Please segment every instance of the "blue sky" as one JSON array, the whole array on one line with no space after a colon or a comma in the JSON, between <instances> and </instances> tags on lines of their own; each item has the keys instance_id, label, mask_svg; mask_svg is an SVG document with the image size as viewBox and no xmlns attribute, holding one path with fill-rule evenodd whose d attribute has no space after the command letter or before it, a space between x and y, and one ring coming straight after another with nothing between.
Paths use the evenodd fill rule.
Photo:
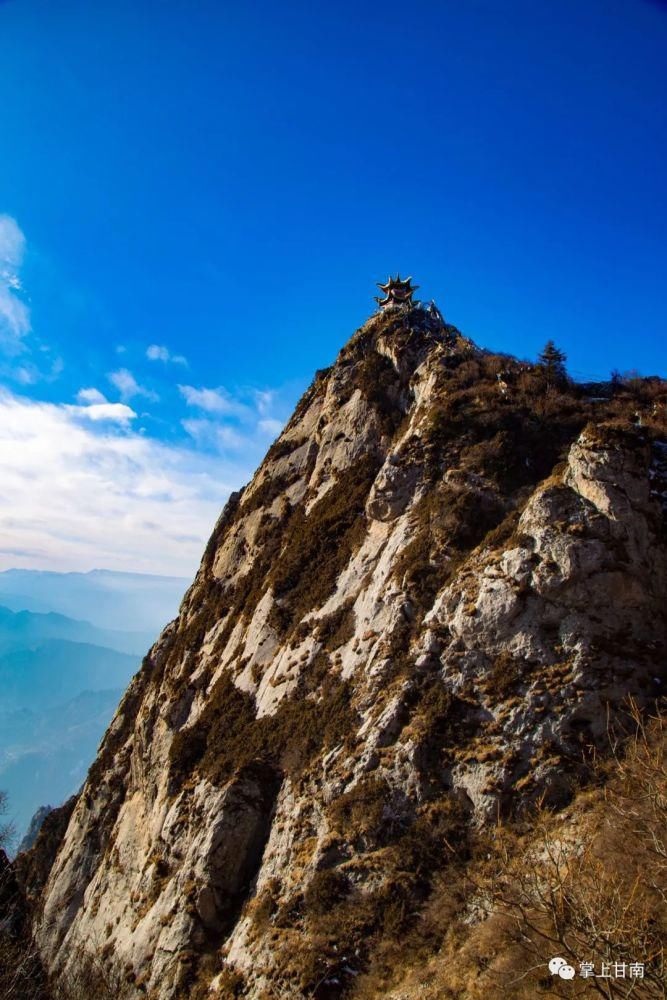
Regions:
<instances>
[{"instance_id":1,"label":"blue sky","mask_svg":"<svg viewBox=\"0 0 667 1000\"><path fill-rule=\"evenodd\" d=\"M611 368L667 373L664 353L667 193L664 176L667 146L667 4L645 0L449 0L409 5L341 2L331 5L123 0L106 3L13 0L0 4L0 272L0 457L6 479L0 500L0 564L85 569L97 566L190 573L228 489L246 480L315 369L326 365L373 308L374 281L397 269L411 274L449 319L482 345L532 358L550 336L566 351L574 375L605 376Z\"/></svg>"}]
</instances>

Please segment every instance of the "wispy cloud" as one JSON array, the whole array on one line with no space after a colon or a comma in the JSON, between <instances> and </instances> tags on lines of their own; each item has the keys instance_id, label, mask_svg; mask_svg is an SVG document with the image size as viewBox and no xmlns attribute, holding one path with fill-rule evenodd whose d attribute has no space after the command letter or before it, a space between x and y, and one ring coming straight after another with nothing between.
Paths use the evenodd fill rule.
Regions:
<instances>
[{"instance_id":1,"label":"wispy cloud","mask_svg":"<svg viewBox=\"0 0 667 1000\"><path fill-rule=\"evenodd\" d=\"M276 395L274 390L254 390L254 396L256 405L258 412L262 415L268 414L274 405Z\"/></svg>"},{"instance_id":2,"label":"wispy cloud","mask_svg":"<svg viewBox=\"0 0 667 1000\"><path fill-rule=\"evenodd\" d=\"M188 406L200 411L199 415L187 418L181 421L183 428L200 447L223 451L244 449L256 453L266 447L266 437L276 437L285 424L274 415L278 394L276 390L241 389L235 396L223 387L210 388L179 385L179 389Z\"/></svg>"},{"instance_id":3,"label":"wispy cloud","mask_svg":"<svg viewBox=\"0 0 667 1000\"><path fill-rule=\"evenodd\" d=\"M94 387L90 387L88 388L81 388L77 394L77 401L84 404L102 404L107 402L106 396Z\"/></svg>"},{"instance_id":4,"label":"wispy cloud","mask_svg":"<svg viewBox=\"0 0 667 1000\"><path fill-rule=\"evenodd\" d=\"M0 466L4 473L0 493L0 565L6 567L19 565L59 569L87 569L99 566L118 569L190 575L197 564L205 542L229 491L248 479L253 469L232 461L165 444L131 431L128 418L119 422L123 405L95 402L80 406L37 402L3 390L0 394Z\"/></svg>"},{"instance_id":5,"label":"wispy cloud","mask_svg":"<svg viewBox=\"0 0 667 1000\"><path fill-rule=\"evenodd\" d=\"M60 377L64 368L63 358L57 355L51 347L29 336L32 332L30 311L24 297L20 274L26 250L26 238L16 220L8 215L0 213L0 356L0 376L22 386L32 386L38 383L52 383Z\"/></svg>"},{"instance_id":6,"label":"wispy cloud","mask_svg":"<svg viewBox=\"0 0 667 1000\"><path fill-rule=\"evenodd\" d=\"M54 383L60 376L64 368L63 358L54 357L48 367L40 367L27 357L25 352L0 365L0 377L4 377L23 386L34 386L40 383ZM4 353L16 354L15 350Z\"/></svg>"},{"instance_id":7,"label":"wispy cloud","mask_svg":"<svg viewBox=\"0 0 667 1000\"><path fill-rule=\"evenodd\" d=\"M204 418L183 419L182 426L198 445L205 447L212 447L220 451L230 450L237 451L248 449L252 443L248 437L232 427Z\"/></svg>"},{"instance_id":8,"label":"wispy cloud","mask_svg":"<svg viewBox=\"0 0 667 1000\"><path fill-rule=\"evenodd\" d=\"M184 355L176 354L172 354L166 346L162 345L152 344L146 349L146 356L149 360L156 361L160 361L166 364L170 362L174 364L185 366L187 367L188 363Z\"/></svg>"},{"instance_id":9,"label":"wispy cloud","mask_svg":"<svg viewBox=\"0 0 667 1000\"><path fill-rule=\"evenodd\" d=\"M7 215L0 215L0 346L9 355L18 353L23 349L22 340L31 330L29 309L19 294L21 290L20 271L25 251L26 239L15 219Z\"/></svg>"},{"instance_id":10,"label":"wispy cloud","mask_svg":"<svg viewBox=\"0 0 667 1000\"><path fill-rule=\"evenodd\" d=\"M258 423L259 430L266 434L274 436L280 433L284 425L282 421L272 418L266 418L260 420Z\"/></svg>"},{"instance_id":11,"label":"wispy cloud","mask_svg":"<svg viewBox=\"0 0 667 1000\"><path fill-rule=\"evenodd\" d=\"M36 384L41 379L41 374L38 368L30 362L19 365L10 369L9 374L12 379L23 386L28 386Z\"/></svg>"},{"instance_id":12,"label":"wispy cloud","mask_svg":"<svg viewBox=\"0 0 667 1000\"><path fill-rule=\"evenodd\" d=\"M223 388L198 388L188 385L179 385L178 388L188 405L210 413L228 416L234 416L242 419L252 417L252 411L248 406L233 397Z\"/></svg>"},{"instance_id":13,"label":"wispy cloud","mask_svg":"<svg viewBox=\"0 0 667 1000\"><path fill-rule=\"evenodd\" d=\"M121 395L121 399L126 402L137 396L144 397L152 401L158 401L159 397L155 392L139 384L132 373L126 368L122 368L108 374L108 379Z\"/></svg>"}]
</instances>

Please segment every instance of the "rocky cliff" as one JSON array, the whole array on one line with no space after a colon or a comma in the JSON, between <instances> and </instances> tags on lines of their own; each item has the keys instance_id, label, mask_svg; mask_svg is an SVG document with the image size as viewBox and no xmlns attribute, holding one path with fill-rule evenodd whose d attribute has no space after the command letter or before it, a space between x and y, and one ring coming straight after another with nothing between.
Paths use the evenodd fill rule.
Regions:
<instances>
[{"instance_id":1,"label":"rocky cliff","mask_svg":"<svg viewBox=\"0 0 667 1000\"><path fill-rule=\"evenodd\" d=\"M162 633L125 695L73 811L44 888L32 886L36 935L46 967L62 984L86 970L90 982L113 983L117 997L333 997L353 992L373 947L401 935L449 864L466 859L472 830L541 801L557 811L568 803L628 695L647 706L662 692L667 641L667 457L664 383L647 380L615 386L548 385L540 368L480 350L443 321L435 308L411 307L377 313L352 337L330 369L320 371L249 485L229 499L176 619Z\"/></svg>"}]
</instances>

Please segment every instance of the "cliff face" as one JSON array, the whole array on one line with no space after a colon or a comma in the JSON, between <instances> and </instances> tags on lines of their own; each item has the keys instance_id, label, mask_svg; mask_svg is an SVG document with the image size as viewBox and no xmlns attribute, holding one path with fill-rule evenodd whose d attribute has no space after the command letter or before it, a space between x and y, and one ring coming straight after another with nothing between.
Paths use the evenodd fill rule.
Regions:
<instances>
[{"instance_id":1,"label":"cliff face","mask_svg":"<svg viewBox=\"0 0 667 1000\"><path fill-rule=\"evenodd\" d=\"M411 307L374 316L348 343L331 369L319 373L248 487L229 499L176 620L165 629L127 691L73 812L35 912L35 928L45 965L62 980L87 964L123 998L336 996L352 988L371 943L396 934L427 895L434 873L466 854L471 828L542 798L557 809L566 802L626 696L648 705L661 691L667 643L665 510L667 499L664 386L643 385L595 396L576 386L547 387L539 369L478 350L431 310Z\"/></svg>"}]
</instances>

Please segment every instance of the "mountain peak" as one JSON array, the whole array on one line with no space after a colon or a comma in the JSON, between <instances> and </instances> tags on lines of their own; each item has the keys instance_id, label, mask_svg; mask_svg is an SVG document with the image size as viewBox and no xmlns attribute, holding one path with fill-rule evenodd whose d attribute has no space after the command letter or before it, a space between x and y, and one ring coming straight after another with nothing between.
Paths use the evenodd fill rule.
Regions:
<instances>
[{"instance_id":1,"label":"mountain peak","mask_svg":"<svg viewBox=\"0 0 667 1000\"><path fill-rule=\"evenodd\" d=\"M464 861L473 829L538 801L560 809L587 778L591 751L604 743L608 722L628 696L645 706L662 690L667 650L667 549L663 507L666 384L626 383L589 390L562 377L550 381L542 367L483 351L445 322L436 306L388 303L353 335L329 370L319 372L248 486L232 496L221 515L176 620L166 628L127 691L72 815L42 900L36 932L48 969L63 975L97 938L106 942L100 961L112 972L130 969L126 996L138 1000L145 990L162 1000L195 994L298 997L343 995L387 932L386 913L415 913L448 856Z\"/></svg>"}]
</instances>

